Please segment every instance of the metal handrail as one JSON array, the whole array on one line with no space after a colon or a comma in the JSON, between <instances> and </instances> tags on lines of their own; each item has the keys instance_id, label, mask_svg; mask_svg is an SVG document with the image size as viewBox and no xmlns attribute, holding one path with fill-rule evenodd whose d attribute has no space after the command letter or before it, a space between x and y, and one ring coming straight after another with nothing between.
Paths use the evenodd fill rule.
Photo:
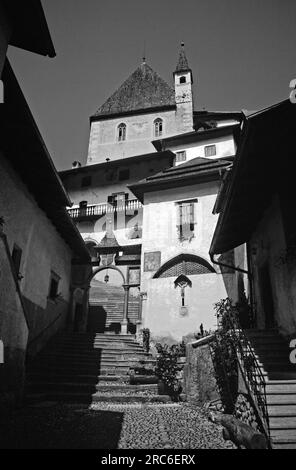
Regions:
<instances>
[{"instance_id":1,"label":"metal handrail","mask_svg":"<svg viewBox=\"0 0 296 470\"><path fill-rule=\"evenodd\" d=\"M270 437L269 420L266 392L266 381L260 365L249 340L245 334L240 324L237 313L234 308L229 308L219 319L219 329L229 332L228 333L237 356L244 379L261 420L264 431L268 438Z\"/></svg>"}]
</instances>

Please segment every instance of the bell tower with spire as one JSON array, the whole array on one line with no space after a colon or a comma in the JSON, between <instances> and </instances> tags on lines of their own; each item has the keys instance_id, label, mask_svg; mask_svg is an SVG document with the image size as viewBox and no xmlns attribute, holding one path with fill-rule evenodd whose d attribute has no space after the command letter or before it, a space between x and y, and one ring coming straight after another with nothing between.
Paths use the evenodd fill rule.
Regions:
<instances>
[{"instance_id":1,"label":"bell tower with spire","mask_svg":"<svg viewBox=\"0 0 296 470\"><path fill-rule=\"evenodd\" d=\"M174 72L175 99L177 108L176 119L177 117L177 125L180 132L190 132L193 128L193 94L192 90L193 78L192 71L189 66L184 47L184 43L181 44L178 61L176 68Z\"/></svg>"}]
</instances>

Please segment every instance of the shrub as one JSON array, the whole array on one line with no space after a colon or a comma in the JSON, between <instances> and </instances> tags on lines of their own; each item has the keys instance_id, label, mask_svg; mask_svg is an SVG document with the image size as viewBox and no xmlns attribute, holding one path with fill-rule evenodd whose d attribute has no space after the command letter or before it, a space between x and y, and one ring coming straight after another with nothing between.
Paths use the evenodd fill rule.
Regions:
<instances>
[{"instance_id":1,"label":"shrub","mask_svg":"<svg viewBox=\"0 0 296 470\"><path fill-rule=\"evenodd\" d=\"M166 388L167 393L173 397L174 399L178 401L180 392L181 392L181 387L178 381L177 377L179 369L177 363L178 359L184 352L184 347L180 345L176 345L168 346L167 344L163 345L157 342L156 346L158 353L157 360L156 373L163 382Z\"/></svg>"}]
</instances>

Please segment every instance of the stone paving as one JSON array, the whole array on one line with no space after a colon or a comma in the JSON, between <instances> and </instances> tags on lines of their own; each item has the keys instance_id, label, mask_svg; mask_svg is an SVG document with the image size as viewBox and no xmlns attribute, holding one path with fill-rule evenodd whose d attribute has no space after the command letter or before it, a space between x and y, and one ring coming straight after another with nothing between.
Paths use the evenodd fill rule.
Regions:
<instances>
[{"instance_id":1,"label":"stone paving","mask_svg":"<svg viewBox=\"0 0 296 470\"><path fill-rule=\"evenodd\" d=\"M203 412L199 409L186 404L121 404L97 403L90 406L60 404L52 402L44 402L39 404L22 409L0 422L0 448L18 448L43 449L48 448L71 449L75 448L86 449L188 449L209 449L234 448L232 444L223 440L221 428L208 421Z\"/></svg>"}]
</instances>

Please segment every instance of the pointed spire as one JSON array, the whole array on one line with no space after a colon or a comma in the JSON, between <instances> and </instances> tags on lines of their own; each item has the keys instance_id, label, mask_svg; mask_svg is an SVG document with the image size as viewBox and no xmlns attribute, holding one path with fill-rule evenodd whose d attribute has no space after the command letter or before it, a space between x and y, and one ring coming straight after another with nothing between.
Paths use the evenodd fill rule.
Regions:
<instances>
[{"instance_id":1,"label":"pointed spire","mask_svg":"<svg viewBox=\"0 0 296 470\"><path fill-rule=\"evenodd\" d=\"M176 67L175 72L179 72L186 71L190 70L188 63L188 62L185 51L184 42L182 42L181 45L178 62Z\"/></svg>"}]
</instances>

